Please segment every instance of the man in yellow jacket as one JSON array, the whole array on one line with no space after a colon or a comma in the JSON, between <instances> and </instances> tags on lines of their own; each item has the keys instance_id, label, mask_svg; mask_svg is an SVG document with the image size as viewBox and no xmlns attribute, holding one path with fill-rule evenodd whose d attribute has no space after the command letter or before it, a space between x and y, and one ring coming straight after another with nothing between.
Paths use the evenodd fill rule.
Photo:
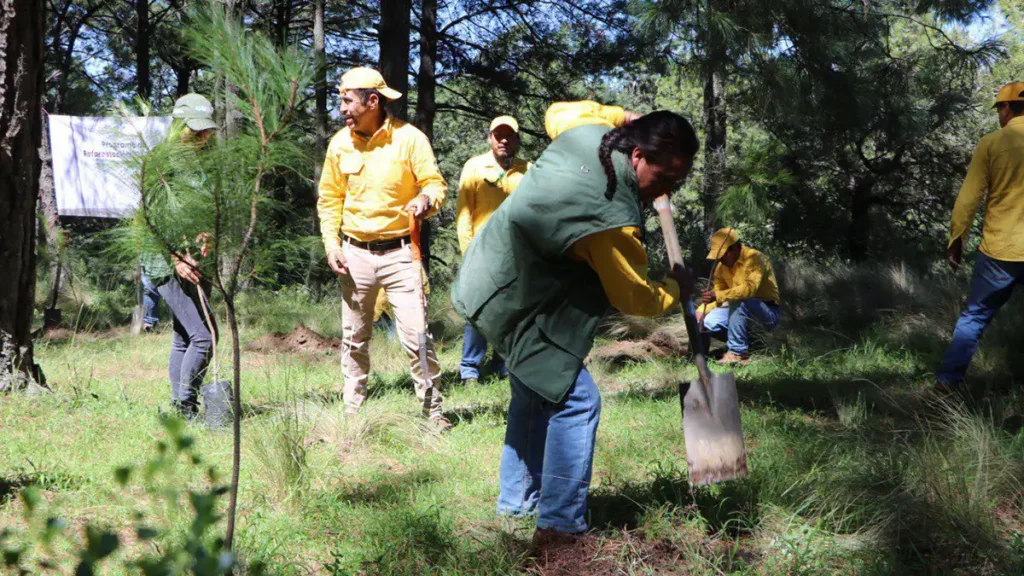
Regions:
<instances>
[{"instance_id":1,"label":"man in yellow jacket","mask_svg":"<svg viewBox=\"0 0 1024 576\"><path fill-rule=\"evenodd\" d=\"M388 87L379 72L366 68L354 68L343 75L339 89L345 126L329 143L319 187L318 213L329 265L340 278L342 293L343 334L342 365L346 411L355 414L366 399L366 386L370 366L369 349L375 300L382 287L392 306L401 342L408 355L416 392L423 404L423 414L444 427L450 425L441 414L441 395L435 387L440 372L431 337L427 334L429 374L423 374L418 356L418 335L427 331L421 300L423 285L419 270L412 259L408 213L423 219L436 213L446 197L446 185L438 167L428 138L414 126L386 114L384 102L401 98L402 94Z\"/></svg>"},{"instance_id":2,"label":"man in yellow jacket","mask_svg":"<svg viewBox=\"0 0 1024 576\"><path fill-rule=\"evenodd\" d=\"M1015 82L1002 87L998 93L995 105L999 118L1001 129L984 136L978 144L955 204L950 227L950 239L946 255L949 264L954 271L962 264L965 237L972 226L979 205L985 200L984 228L967 304L956 325L951 343L947 349L937 377L939 389L945 391L961 385L984 330L1011 295L1015 286L1024 280L1024 82Z\"/></svg>"},{"instance_id":3,"label":"man in yellow jacket","mask_svg":"<svg viewBox=\"0 0 1024 576\"><path fill-rule=\"evenodd\" d=\"M457 228L460 250L464 255L473 238L482 228L494 212L517 187L531 165L527 161L516 158L520 142L518 121L510 116L500 116L491 121L488 138L490 151L472 158L466 162L462 170L458 189ZM471 385L477 383L488 345L483 335L467 322L465 327L463 352L460 364L460 376L464 383ZM496 352L492 357L491 368L492 372L507 376L503 360Z\"/></svg>"},{"instance_id":4,"label":"man in yellow jacket","mask_svg":"<svg viewBox=\"0 0 1024 576\"><path fill-rule=\"evenodd\" d=\"M698 318L709 335L727 342L728 351L719 362L726 364L745 364L749 362L750 321L754 322L763 329L772 330L776 328L780 319L779 307L780 299L777 282L770 261L760 252L742 244L736 231L731 228L722 228L713 235L708 260L718 260L714 275L714 289L702 292L703 304L698 312Z\"/></svg>"}]
</instances>

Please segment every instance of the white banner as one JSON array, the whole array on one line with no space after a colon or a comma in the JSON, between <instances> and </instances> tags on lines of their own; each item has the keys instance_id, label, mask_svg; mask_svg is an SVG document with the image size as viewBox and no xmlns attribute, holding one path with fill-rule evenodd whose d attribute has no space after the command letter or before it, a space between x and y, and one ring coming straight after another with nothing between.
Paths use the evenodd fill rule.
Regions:
<instances>
[{"instance_id":1,"label":"white banner","mask_svg":"<svg viewBox=\"0 0 1024 576\"><path fill-rule=\"evenodd\" d=\"M59 215L119 218L129 215L139 204L138 183L128 169L131 156L144 153L143 139L150 148L164 139L171 123L171 117L77 117L52 115L48 117L54 174L54 182Z\"/></svg>"}]
</instances>

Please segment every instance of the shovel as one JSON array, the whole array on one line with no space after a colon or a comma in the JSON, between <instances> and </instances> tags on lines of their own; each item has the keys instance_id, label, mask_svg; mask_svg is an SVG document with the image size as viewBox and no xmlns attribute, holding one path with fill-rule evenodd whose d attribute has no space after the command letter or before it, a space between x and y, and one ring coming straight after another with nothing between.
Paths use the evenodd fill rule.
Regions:
<instances>
[{"instance_id":1,"label":"shovel","mask_svg":"<svg viewBox=\"0 0 1024 576\"><path fill-rule=\"evenodd\" d=\"M690 298L684 298L682 303L685 323L698 371L698 381L687 387L685 383L679 384L690 485L705 485L747 476L747 462L734 373L714 373L709 370L698 329L694 307ZM653 202L659 216L670 265L685 267L668 197L662 195Z\"/></svg>"},{"instance_id":2,"label":"shovel","mask_svg":"<svg viewBox=\"0 0 1024 576\"><path fill-rule=\"evenodd\" d=\"M429 412L432 406L433 386L428 363L427 332L428 328L428 314L426 294L422 282L423 274L421 244L421 222L410 210L409 214L410 247L417 277L421 279L419 294L421 307L423 311L423 323L418 335L418 352L422 376L427 383L427 389L423 403L423 416L430 417Z\"/></svg>"}]
</instances>

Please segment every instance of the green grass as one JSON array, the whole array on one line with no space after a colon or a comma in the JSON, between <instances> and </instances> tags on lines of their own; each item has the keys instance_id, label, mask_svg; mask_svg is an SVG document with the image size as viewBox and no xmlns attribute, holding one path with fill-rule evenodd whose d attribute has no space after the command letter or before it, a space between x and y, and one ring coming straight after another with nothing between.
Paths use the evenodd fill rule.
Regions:
<instances>
[{"instance_id":1,"label":"green grass","mask_svg":"<svg viewBox=\"0 0 1024 576\"><path fill-rule=\"evenodd\" d=\"M594 565L579 566L579 573L662 574L1018 574L1024 572L1024 420L1024 397L1014 385L1022 376L1018 333L1024 307L1012 302L989 331L972 373L971 388L979 399L966 405L937 401L926 391L954 321L962 285L921 279L902 269L857 270L824 275L790 264L781 280L789 303L782 328L765 339L757 362L737 371L751 475L715 487L689 488L675 382L695 374L685 360L591 366L604 398L590 502ZM457 381L461 326L437 293L432 298L448 410L458 426L440 436L418 420L407 361L396 343L375 333L370 398L359 419L343 417L338 357L246 353L242 363L245 417L237 547L245 562L266 561L272 574L514 574L540 570L530 550L531 522L496 519L497 469L509 393L506 383L492 378L467 388ZM65 516L76 539L87 522L109 526L127 537L138 509L179 532L187 530L188 514L130 486L127 496L114 479L116 467L146 462L161 436L160 413L168 408L165 362L170 336L167 330L135 339L120 333L79 332L63 341L40 341L37 353L55 393L40 397L8 396L0 404L0 526L25 529L20 502L10 497L24 484L41 487L47 512ZM290 293L248 295L243 305L243 343L270 331L286 331L300 321L328 336L339 335L340 319L336 302L309 303ZM199 452L225 476L230 470L230 434L192 426ZM128 540L128 549L104 565L104 574L130 573L122 560L157 544ZM611 322L606 338L626 338L656 329L650 322ZM204 483L203 471L182 466L170 480L191 487ZM65 543L55 552L66 568L75 564ZM219 358L223 378L230 372L224 344Z\"/></svg>"}]
</instances>

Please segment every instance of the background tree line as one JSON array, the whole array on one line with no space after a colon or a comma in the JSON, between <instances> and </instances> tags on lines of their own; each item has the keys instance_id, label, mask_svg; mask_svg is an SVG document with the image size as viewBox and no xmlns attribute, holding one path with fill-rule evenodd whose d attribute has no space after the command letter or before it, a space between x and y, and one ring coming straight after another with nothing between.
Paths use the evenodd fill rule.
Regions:
<instances>
[{"instance_id":1,"label":"background tree line","mask_svg":"<svg viewBox=\"0 0 1024 576\"><path fill-rule=\"evenodd\" d=\"M543 112L552 101L589 97L643 111L666 107L692 119L703 139L701 159L676 200L680 227L693 253L699 253L709 231L721 225L737 226L751 242L781 257L803 254L834 261L909 259L928 267L941 247L950 208L977 137L997 126L988 106L996 87L1024 76L1023 8L1012 0L670 0L659 2L615 0L377 0L334 2L323 0L213 0L245 29L263 31L281 47L294 46L313 54L318 66L314 86L303 96L297 119L312 163L308 170L272 178L276 242L284 251L253 279L272 288L299 284L316 295L333 281L318 251L315 191L326 140L338 129L336 84L341 73L355 65L378 66L395 88L408 94L391 112L413 122L431 137L452 196L434 226L431 277L440 286L453 276L458 260L454 228L455 191L461 164L484 149L487 120L498 114L513 113L524 127L523 157L534 158L544 146ZM159 113L168 112L175 98L190 91L214 93L224 80L198 64L185 33L197 8L209 0L46 0L43 10L43 107L50 114L103 115L120 103L141 99ZM110 258L103 222L57 218L45 128L40 133L40 285L49 289L36 299L54 308L61 279L82 279L109 290L133 268L130 263ZM221 134L230 137L239 118L222 97L216 102ZM657 247L657 229L651 222L649 240Z\"/></svg>"}]
</instances>

